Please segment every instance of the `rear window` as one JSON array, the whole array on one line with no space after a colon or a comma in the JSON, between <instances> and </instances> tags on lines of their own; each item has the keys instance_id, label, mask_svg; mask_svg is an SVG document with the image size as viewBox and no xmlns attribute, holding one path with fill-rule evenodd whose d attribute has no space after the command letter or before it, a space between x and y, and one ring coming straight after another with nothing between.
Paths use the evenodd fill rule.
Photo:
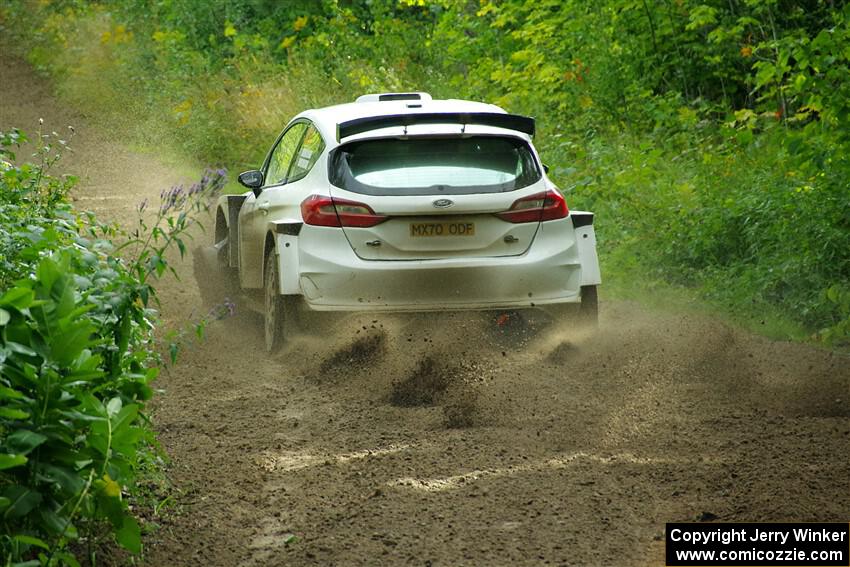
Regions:
<instances>
[{"instance_id":1,"label":"rear window","mask_svg":"<svg viewBox=\"0 0 850 567\"><path fill-rule=\"evenodd\" d=\"M540 180L541 175L528 144L521 139L502 137L475 136L445 138L379 139L354 142L341 146L333 151L329 160L329 177L332 184L352 192L370 195L433 195L508 192L528 186Z\"/></svg>"}]
</instances>

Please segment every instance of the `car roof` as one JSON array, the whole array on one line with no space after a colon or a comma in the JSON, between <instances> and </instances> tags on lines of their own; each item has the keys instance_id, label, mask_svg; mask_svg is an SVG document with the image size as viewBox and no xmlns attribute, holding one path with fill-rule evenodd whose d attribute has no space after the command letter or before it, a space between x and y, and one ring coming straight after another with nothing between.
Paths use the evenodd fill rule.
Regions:
<instances>
[{"instance_id":1,"label":"car roof","mask_svg":"<svg viewBox=\"0 0 850 567\"><path fill-rule=\"evenodd\" d=\"M493 104L457 99L435 100L423 92L423 96L417 100L387 100L379 101L373 100L381 95L366 95L360 98L370 100L348 103L308 110L297 115L293 120L304 118L309 120L316 125L326 142L336 143L337 127L339 123L361 118L407 114L440 113L495 113L506 114L505 110ZM528 140L528 136L503 128L476 126L473 130L478 133L487 133L517 135ZM383 128L345 139L348 140L387 135L392 128ZM441 129L430 126L427 133L434 133ZM452 132L457 129L457 124L448 125Z\"/></svg>"}]
</instances>

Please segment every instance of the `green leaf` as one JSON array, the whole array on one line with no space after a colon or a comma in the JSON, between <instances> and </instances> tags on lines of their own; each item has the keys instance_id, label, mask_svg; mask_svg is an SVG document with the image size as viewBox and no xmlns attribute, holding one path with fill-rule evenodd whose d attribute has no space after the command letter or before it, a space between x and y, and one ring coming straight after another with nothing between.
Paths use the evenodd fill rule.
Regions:
<instances>
[{"instance_id":1,"label":"green leaf","mask_svg":"<svg viewBox=\"0 0 850 567\"><path fill-rule=\"evenodd\" d=\"M838 286L832 286L827 289L826 295L828 300L834 303L838 303L840 294Z\"/></svg>"},{"instance_id":2,"label":"green leaf","mask_svg":"<svg viewBox=\"0 0 850 567\"><path fill-rule=\"evenodd\" d=\"M10 504L3 514L4 518L12 518L25 516L42 502L42 495L34 490L18 485L13 485L4 491L4 496L10 500Z\"/></svg>"},{"instance_id":3,"label":"green leaf","mask_svg":"<svg viewBox=\"0 0 850 567\"><path fill-rule=\"evenodd\" d=\"M86 438L86 442L88 446L94 449L103 455L107 456L109 441L108 424L106 424L106 420L92 423L89 434Z\"/></svg>"},{"instance_id":4,"label":"green leaf","mask_svg":"<svg viewBox=\"0 0 850 567\"><path fill-rule=\"evenodd\" d=\"M115 531L123 525L125 514L123 506L120 497L108 496L107 491L108 484L103 479L96 482L99 486L96 496L98 509L101 516L109 520ZM120 494L120 486L118 490Z\"/></svg>"},{"instance_id":5,"label":"green leaf","mask_svg":"<svg viewBox=\"0 0 850 567\"><path fill-rule=\"evenodd\" d=\"M741 146L746 146L753 142L754 137L753 131L748 129L737 131L736 135L736 139Z\"/></svg>"},{"instance_id":6,"label":"green leaf","mask_svg":"<svg viewBox=\"0 0 850 567\"><path fill-rule=\"evenodd\" d=\"M94 415L83 413L79 411L75 410L69 410L60 412L61 415L70 419L88 422L101 422L105 421L105 418L99 415Z\"/></svg>"},{"instance_id":7,"label":"green leaf","mask_svg":"<svg viewBox=\"0 0 850 567\"><path fill-rule=\"evenodd\" d=\"M107 412L110 417L116 415L121 411L122 407L122 401L120 397L113 397L107 404Z\"/></svg>"},{"instance_id":8,"label":"green leaf","mask_svg":"<svg viewBox=\"0 0 850 567\"><path fill-rule=\"evenodd\" d=\"M75 526L70 523L70 518L60 515L54 510L47 508L42 508L39 512L41 518L44 524L49 530L58 535L62 534L71 539L78 539L78 532Z\"/></svg>"},{"instance_id":9,"label":"green leaf","mask_svg":"<svg viewBox=\"0 0 850 567\"><path fill-rule=\"evenodd\" d=\"M8 448L13 450L17 453L25 455L46 441L47 437L38 433L25 429L20 429L7 437L6 444Z\"/></svg>"},{"instance_id":10,"label":"green leaf","mask_svg":"<svg viewBox=\"0 0 850 567\"><path fill-rule=\"evenodd\" d=\"M58 485L65 493L71 496L78 494L82 491L85 485L84 479L75 471L66 467L50 464L40 466L40 471L43 477L47 480Z\"/></svg>"},{"instance_id":11,"label":"green leaf","mask_svg":"<svg viewBox=\"0 0 850 567\"><path fill-rule=\"evenodd\" d=\"M759 89L772 82L773 82L776 76L776 70L775 66L767 62L762 61L754 65L754 68L757 68L756 79L756 89Z\"/></svg>"},{"instance_id":12,"label":"green leaf","mask_svg":"<svg viewBox=\"0 0 850 567\"><path fill-rule=\"evenodd\" d=\"M2 407L0 410L0 417L17 420L22 419L28 418L30 414L26 411L9 408Z\"/></svg>"},{"instance_id":13,"label":"green leaf","mask_svg":"<svg viewBox=\"0 0 850 567\"><path fill-rule=\"evenodd\" d=\"M122 454L130 456L136 454L136 447L144 432L140 428L134 427L128 427L113 435L113 442L112 446L115 451Z\"/></svg>"},{"instance_id":14,"label":"green leaf","mask_svg":"<svg viewBox=\"0 0 850 567\"><path fill-rule=\"evenodd\" d=\"M141 552L141 531L138 522L132 517L126 516L120 529L116 533L116 541L126 549L132 553L137 554Z\"/></svg>"},{"instance_id":15,"label":"green leaf","mask_svg":"<svg viewBox=\"0 0 850 567\"><path fill-rule=\"evenodd\" d=\"M155 265L156 274L159 279L167 268L167 264L161 257L157 256L157 261Z\"/></svg>"},{"instance_id":16,"label":"green leaf","mask_svg":"<svg viewBox=\"0 0 850 567\"><path fill-rule=\"evenodd\" d=\"M8 311L4 309L0 309L0 326L5 326L10 321L11 317L11 316Z\"/></svg>"},{"instance_id":17,"label":"green leaf","mask_svg":"<svg viewBox=\"0 0 850 567\"><path fill-rule=\"evenodd\" d=\"M49 545L42 540L38 538L32 536L24 535L17 535L12 538L13 540L26 545L39 547L46 550L50 550Z\"/></svg>"},{"instance_id":18,"label":"green leaf","mask_svg":"<svg viewBox=\"0 0 850 567\"><path fill-rule=\"evenodd\" d=\"M18 454L6 454L0 453L0 470L4 470L16 467L25 464L28 460L26 456Z\"/></svg>"},{"instance_id":19,"label":"green leaf","mask_svg":"<svg viewBox=\"0 0 850 567\"><path fill-rule=\"evenodd\" d=\"M22 393L16 390L4 386L0 386L0 398L11 399L21 399L25 397Z\"/></svg>"},{"instance_id":20,"label":"green leaf","mask_svg":"<svg viewBox=\"0 0 850 567\"><path fill-rule=\"evenodd\" d=\"M75 556L71 553L66 551L59 551L54 556L58 562L58 564L67 565L67 567L81 567Z\"/></svg>"},{"instance_id":21,"label":"green leaf","mask_svg":"<svg viewBox=\"0 0 850 567\"><path fill-rule=\"evenodd\" d=\"M38 280L46 289L51 290L56 282L60 279L62 274L58 265L58 264L49 258L44 258L39 264L36 271L36 276Z\"/></svg>"},{"instance_id":22,"label":"green leaf","mask_svg":"<svg viewBox=\"0 0 850 567\"><path fill-rule=\"evenodd\" d=\"M22 344L16 342L10 341L6 341L5 345L10 351L27 356L38 356L36 352L30 348Z\"/></svg>"},{"instance_id":23,"label":"green leaf","mask_svg":"<svg viewBox=\"0 0 850 567\"><path fill-rule=\"evenodd\" d=\"M20 310L28 308L32 303L34 299L34 293L30 288L18 286L11 289L0 297L0 305L5 306L10 306Z\"/></svg>"},{"instance_id":24,"label":"green leaf","mask_svg":"<svg viewBox=\"0 0 850 567\"><path fill-rule=\"evenodd\" d=\"M139 408L137 404L131 404L130 405L123 407L115 416L112 422L113 435L120 433L125 428L131 425L137 419Z\"/></svg>"},{"instance_id":25,"label":"green leaf","mask_svg":"<svg viewBox=\"0 0 850 567\"><path fill-rule=\"evenodd\" d=\"M132 332L132 319L129 312L122 316L120 325L118 326L117 333L117 337L116 341L119 355L123 354L127 349Z\"/></svg>"},{"instance_id":26,"label":"green leaf","mask_svg":"<svg viewBox=\"0 0 850 567\"><path fill-rule=\"evenodd\" d=\"M56 359L58 363L64 366L68 366L81 355L86 348L90 345L92 336L95 331L94 325L88 321L79 321L68 328L63 332L54 334L50 342L51 346L51 352Z\"/></svg>"}]
</instances>

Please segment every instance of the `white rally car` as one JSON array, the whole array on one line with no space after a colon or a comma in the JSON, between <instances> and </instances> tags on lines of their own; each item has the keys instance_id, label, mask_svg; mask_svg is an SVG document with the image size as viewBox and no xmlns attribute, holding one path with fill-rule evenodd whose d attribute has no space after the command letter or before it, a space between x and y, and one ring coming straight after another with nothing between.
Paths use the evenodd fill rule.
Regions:
<instances>
[{"instance_id":1,"label":"white rally car","mask_svg":"<svg viewBox=\"0 0 850 567\"><path fill-rule=\"evenodd\" d=\"M362 96L352 103L305 111L291 120L271 148L261 168L240 174L239 181L251 191L221 197L216 207L214 243L200 259L224 274L235 292L254 297L257 308L264 314L266 349L274 351L291 329L291 305L303 302L304 311L376 311L387 312L539 308L594 321L597 316L597 287L600 281L592 213L569 211L562 195L550 181L531 141L536 126L532 118L509 114L495 105L459 100L434 100L426 93L387 93ZM215 282L202 276L201 288L209 298ZM558 309L569 304L575 309Z\"/></svg>"}]
</instances>

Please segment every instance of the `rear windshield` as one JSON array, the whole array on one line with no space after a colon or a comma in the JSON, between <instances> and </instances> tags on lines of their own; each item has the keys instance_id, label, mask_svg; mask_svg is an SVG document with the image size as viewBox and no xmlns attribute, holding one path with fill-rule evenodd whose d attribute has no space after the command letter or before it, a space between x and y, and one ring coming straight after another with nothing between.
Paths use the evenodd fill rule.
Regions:
<instances>
[{"instance_id":1,"label":"rear windshield","mask_svg":"<svg viewBox=\"0 0 850 567\"><path fill-rule=\"evenodd\" d=\"M475 136L446 138L382 139L368 140L346 144L334 150L329 158L329 178L333 185L353 192L370 195L428 195L508 192L528 186L538 181L541 175L528 144L521 139L502 137Z\"/></svg>"}]
</instances>

